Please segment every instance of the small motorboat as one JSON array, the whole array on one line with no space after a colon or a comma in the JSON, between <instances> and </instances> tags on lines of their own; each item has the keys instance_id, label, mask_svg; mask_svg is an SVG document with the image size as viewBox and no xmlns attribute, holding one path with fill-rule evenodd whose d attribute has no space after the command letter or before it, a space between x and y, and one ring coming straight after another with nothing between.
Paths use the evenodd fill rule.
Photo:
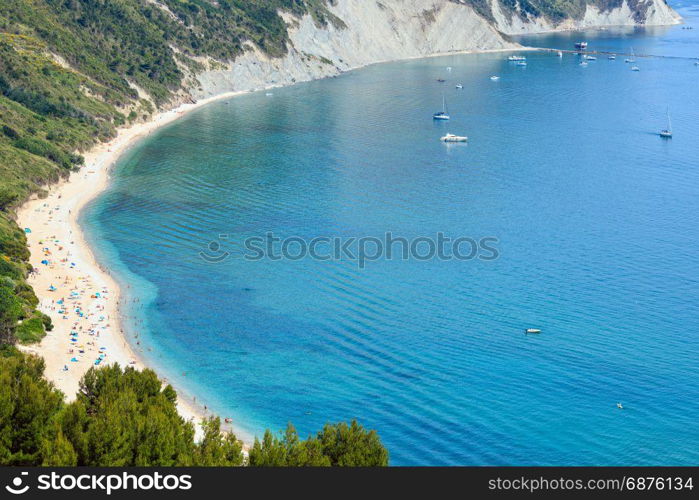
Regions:
<instances>
[{"instance_id":1,"label":"small motorboat","mask_svg":"<svg viewBox=\"0 0 699 500\"><path fill-rule=\"evenodd\" d=\"M516 65L519 66L527 66L527 62L523 60L516 62Z\"/></svg>"},{"instance_id":2,"label":"small motorboat","mask_svg":"<svg viewBox=\"0 0 699 500\"><path fill-rule=\"evenodd\" d=\"M527 334L540 334L542 330L534 328L529 328L525 330L526 335Z\"/></svg>"},{"instance_id":3,"label":"small motorboat","mask_svg":"<svg viewBox=\"0 0 699 500\"><path fill-rule=\"evenodd\" d=\"M457 84L456 87L456 89L463 89L463 85L461 84Z\"/></svg>"},{"instance_id":4,"label":"small motorboat","mask_svg":"<svg viewBox=\"0 0 699 500\"><path fill-rule=\"evenodd\" d=\"M574 47L579 50L583 50L587 49L588 43L585 41L581 41L583 42L579 42L575 43Z\"/></svg>"},{"instance_id":5,"label":"small motorboat","mask_svg":"<svg viewBox=\"0 0 699 500\"><path fill-rule=\"evenodd\" d=\"M514 62L521 61L525 61L526 59L526 57L524 56L512 55L508 57L508 61Z\"/></svg>"},{"instance_id":6,"label":"small motorboat","mask_svg":"<svg viewBox=\"0 0 699 500\"><path fill-rule=\"evenodd\" d=\"M583 57L587 60L592 61L594 61L598 59L594 56L586 55Z\"/></svg>"},{"instance_id":7,"label":"small motorboat","mask_svg":"<svg viewBox=\"0 0 699 500\"><path fill-rule=\"evenodd\" d=\"M437 82L442 83L443 83L447 80L443 79L439 78L441 79L437 79Z\"/></svg>"},{"instance_id":8,"label":"small motorboat","mask_svg":"<svg viewBox=\"0 0 699 500\"><path fill-rule=\"evenodd\" d=\"M617 406L618 409L624 409L623 405L621 404L623 403L618 402L616 406Z\"/></svg>"},{"instance_id":9,"label":"small motorboat","mask_svg":"<svg viewBox=\"0 0 699 500\"><path fill-rule=\"evenodd\" d=\"M579 64L579 65L584 67L587 66L588 66L588 65L587 61L581 61Z\"/></svg>"},{"instance_id":10,"label":"small motorboat","mask_svg":"<svg viewBox=\"0 0 699 500\"><path fill-rule=\"evenodd\" d=\"M446 134L446 135L440 138L440 141L448 143L462 142L466 142L469 138L465 136L459 136L449 133Z\"/></svg>"},{"instance_id":11,"label":"small motorboat","mask_svg":"<svg viewBox=\"0 0 699 500\"><path fill-rule=\"evenodd\" d=\"M558 51L557 54L558 57L561 58L563 57L563 53L562 51Z\"/></svg>"},{"instance_id":12,"label":"small motorboat","mask_svg":"<svg viewBox=\"0 0 699 500\"><path fill-rule=\"evenodd\" d=\"M616 55L612 54L613 55L609 55L608 58L610 60L614 60L616 59Z\"/></svg>"},{"instance_id":13,"label":"small motorboat","mask_svg":"<svg viewBox=\"0 0 699 500\"><path fill-rule=\"evenodd\" d=\"M491 82L492 81L496 81L500 79L500 77L495 75L494 75L490 77Z\"/></svg>"},{"instance_id":14,"label":"small motorboat","mask_svg":"<svg viewBox=\"0 0 699 500\"><path fill-rule=\"evenodd\" d=\"M631 71L637 72L641 70L640 69L638 66L633 66L631 69Z\"/></svg>"}]
</instances>

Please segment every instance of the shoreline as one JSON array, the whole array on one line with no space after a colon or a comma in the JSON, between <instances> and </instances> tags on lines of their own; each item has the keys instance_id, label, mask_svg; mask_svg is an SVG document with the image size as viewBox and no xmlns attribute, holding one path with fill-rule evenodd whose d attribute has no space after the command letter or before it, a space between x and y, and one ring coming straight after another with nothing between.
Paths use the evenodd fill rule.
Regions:
<instances>
[{"instance_id":1,"label":"shoreline","mask_svg":"<svg viewBox=\"0 0 699 500\"><path fill-rule=\"evenodd\" d=\"M28 228L27 245L31 252L30 263L37 273L31 273L27 281L33 288L39 300L38 309L51 316L54 327L40 343L18 347L23 351L41 356L46 364L45 377L65 394L67 401L73 401L79 388L79 381L100 355L105 354L103 365L118 363L123 367L132 366L140 370L150 367L132 348L123 329L119 305L122 293L114 278L98 261L92 249L88 244L79 221L83 208L107 188L111 178L111 170L121 156L134 144L154 131L213 101L235 97L248 92L241 91L224 93L217 96L181 105L171 110L157 113L152 120L117 130L117 136L108 142L98 144L85 154L85 165L65 179L47 187L47 196L43 198L34 195L17 208L16 219L21 229ZM175 387L178 394L178 411L185 420L193 421L198 435L201 431L199 424L204 418L214 415L193 402L190 397ZM70 343L71 332L77 332L76 342ZM167 379L158 374L163 383L168 383ZM230 426L221 424L224 429Z\"/></svg>"},{"instance_id":2,"label":"shoreline","mask_svg":"<svg viewBox=\"0 0 699 500\"><path fill-rule=\"evenodd\" d=\"M40 301L38 309L51 316L54 327L40 343L19 347L23 351L39 355L46 361L45 377L64 393L68 401L73 401L79 388L79 381L100 355L105 354L103 365L118 363L123 367L130 366L140 369L152 368L132 347L124 330L120 300L124 295L109 271L102 266L87 241L78 220L85 206L105 191L110 184L112 167L130 147L156 130L212 102L289 85L276 84L252 89L226 92L154 114L149 121L118 129L116 137L108 142L97 144L85 154L85 165L65 179L46 187L47 196L43 198L33 195L16 210L16 220L21 229L28 228L27 245L31 252L30 263L39 272L30 274L28 280ZM172 383L178 394L178 411L184 419L194 422L198 438L201 434L200 423L204 418L217 415L196 402L196 395L189 394ZM401 59L406 60L460 55L532 51L541 49L515 44L507 48L472 50L456 50ZM322 77L328 78L373 65L400 61L386 59ZM222 417L222 429L233 432L248 445L245 433L237 432L236 425L224 422ZM163 374L157 373L162 383L171 383ZM71 332L77 332L76 341L71 344ZM311 79L289 84L303 83Z\"/></svg>"},{"instance_id":3,"label":"shoreline","mask_svg":"<svg viewBox=\"0 0 699 500\"><path fill-rule=\"evenodd\" d=\"M151 120L118 129L116 137L107 142L98 144L84 154L85 164L67 178L46 187L47 197L33 195L16 210L16 223L23 229L28 228L27 245L31 252L29 263L39 272L30 274L28 281L39 300L38 309L52 317L53 328L39 344L17 345L22 351L40 356L45 360L45 377L64 393L67 401L74 400L79 389L79 381L101 354L106 354L100 365L118 364L123 367L132 366L140 370L151 367L132 347L125 332L120 300L124 295L116 280L101 264L86 240L79 218L84 207L106 190L111 179L111 170L122 155L132 146L158 129L212 102L286 86L277 84L253 89L227 92L180 105L170 110L156 113ZM178 394L178 411L184 419L195 423L198 439L201 435L200 423L206 418L217 415L195 401L196 397L182 390L156 370L162 383L171 383ZM455 51L417 56L409 59L441 57L456 55L536 50L530 47L516 46L511 48ZM222 417L221 430L232 432L246 445L251 445L250 436L236 429L235 423L225 422ZM345 71L341 74L390 61L379 61ZM76 342L71 343L71 332L77 332ZM339 76L332 73L323 78ZM49 265L42 264L48 259Z\"/></svg>"}]
</instances>

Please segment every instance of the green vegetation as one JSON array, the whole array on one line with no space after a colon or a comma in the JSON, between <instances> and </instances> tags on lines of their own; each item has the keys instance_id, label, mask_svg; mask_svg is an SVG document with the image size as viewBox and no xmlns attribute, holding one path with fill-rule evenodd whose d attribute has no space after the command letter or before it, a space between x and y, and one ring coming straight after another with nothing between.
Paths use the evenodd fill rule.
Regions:
<instances>
[{"instance_id":1,"label":"green vegetation","mask_svg":"<svg viewBox=\"0 0 699 500\"><path fill-rule=\"evenodd\" d=\"M203 424L203 438L195 443L195 425L185 421L176 411L177 395L170 385L164 387L153 371L113 366L91 369L83 378L75 401L66 404L63 394L55 389L43 376L44 364L41 358L24 354L9 345L0 350L0 465L45 466L305 466L384 466L388 464L388 454L375 431L367 431L355 422L327 425L316 436L302 441L291 424L282 438L277 438L267 431L262 442L256 441L247 460L243 454L241 442L232 434L221 432L219 418L211 418Z\"/></svg>"},{"instance_id":2,"label":"green vegetation","mask_svg":"<svg viewBox=\"0 0 699 500\"><path fill-rule=\"evenodd\" d=\"M577 19L583 19L587 5L597 6L603 12L623 6L623 0L500 0L501 8L511 16L517 15L523 18L530 17L546 17L556 24L568 18ZM491 21L494 20L490 2L486 0L468 0L469 4L483 17ZM643 0L629 0L628 3L637 21L641 21L645 18L645 14L648 4ZM459 0L450 0L459 3L463 3Z\"/></svg>"},{"instance_id":3,"label":"green vegetation","mask_svg":"<svg viewBox=\"0 0 699 500\"><path fill-rule=\"evenodd\" d=\"M324 0L163 0L149 2L138 0L13 0L0 3L0 298L12 294L16 300L0 301L3 321L0 342L11 343L17 339L26 344L40 340L51 323L35 309L37 300L25 279L29 268L24 234L13 221L13 209L33 194L42 194L45 185L59 181L84 163L81 154L96 143L113 137L118 126L151 116L156 107L166 105L183 86L188 74L202 68L202 58L208 58L211 66L222 66L242 52L248 40L272 55L282 55L287 50L288 34L279 10L301 15L309 12L319 24L342 22L329 13Z\"/></svg>"},{"instance_id":4,"label":"green vegetation","mask_svg":"<svg viewBox=\"0 0 699 500\"><path fill-rule=\"evenodd\" d=\"M289 424L283 436L275 437L268 429L261 443L257 438L249 454L249 465L254 466L360 466L388 466L388 454L375 431L367 431L354 420L350 425L343 423L332 425L328 424L315 436L301 442L293 425Z\"/></svg>"}]
</instances>

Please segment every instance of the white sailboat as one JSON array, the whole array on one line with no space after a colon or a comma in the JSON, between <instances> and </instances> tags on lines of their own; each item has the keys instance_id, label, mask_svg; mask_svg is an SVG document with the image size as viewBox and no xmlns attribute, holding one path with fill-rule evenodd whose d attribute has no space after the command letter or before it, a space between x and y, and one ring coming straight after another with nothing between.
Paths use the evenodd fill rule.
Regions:
<instances>
[{"instance_id":1,"label":"white sailboat","mask_svg":"<svg viewBox=\"0 0 699 500\"><path fill-rule=\"evenodd\" d=\"M450 115L449 115L446 103L446 99L444 95L443 96L443 104L442 111L433 114L433 119L436 120L450 120Z\"/></svg>"},{"instance_id":2,"label":"white sailboat","mask_svg":"<svg viewBox=\"0 0 699 500\"><path fill-rule=\"evenodd\" d=\"M660 131L659 135L664 138L671 138L673 134L672 131L671 120L669 110L669 106L667 109L667 128Z\"/></svg>"},{"instance_id":3,"label":"white sailboat","mask_svg":"<svg viewBox=\"0 0 699 500\"><path fill-rule=\"evenodd\" d=\"M625 59L625 63L635 63L635 56L633 48L631 46L631 57Z\"/></svg>"}]
</instances>

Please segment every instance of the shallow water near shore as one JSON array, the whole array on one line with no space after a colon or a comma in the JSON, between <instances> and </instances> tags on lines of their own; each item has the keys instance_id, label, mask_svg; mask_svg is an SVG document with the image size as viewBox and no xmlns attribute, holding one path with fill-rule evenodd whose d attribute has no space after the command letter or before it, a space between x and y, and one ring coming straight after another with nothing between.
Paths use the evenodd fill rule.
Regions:
<instances>
[{"instance_id":1,"label":"shallow water near shore","mask_svg":"<svg viewBox=\"0 0 699 500\"><path fill-rule=\"evenodd\" d=\"M582 68L578 56L527 52L528 67L515 67L500 53L450 56L377 65L330 79L213 103L152 134L119 159L111 187L85 210L82 219L88 239L123 288L128 330L145 360L221 416L232 417L245 437L294 423L304 437L329 421L357 419L380 432L395 465L695 465L699 460L699 213L699 68L687 59L638 59L639 72L632 72L621 56L610 62L604 55ZM362 268L352 261L244 259L243 240L271 232L280 237L383 237L387 231L401 237L497 237L499 258L493 261L377 260ZM699 57L699 23L691 6L679 11L695 29L668 28L612 30L525 37L522 43L568 49L583 35L592 49ZM450 123L433 123L431 115L440 108L444 93L452 116ZM447 132L469 135L469 144L447 146L437 140ZM669 105L675 135L670 141L658 138ZM221 263L205 262L201 253L231 255ZM542 335L523 335L528 327L542 328ZM206 247L212 240L221 245L218 253Z\"/></svg>"}]
</instances>

